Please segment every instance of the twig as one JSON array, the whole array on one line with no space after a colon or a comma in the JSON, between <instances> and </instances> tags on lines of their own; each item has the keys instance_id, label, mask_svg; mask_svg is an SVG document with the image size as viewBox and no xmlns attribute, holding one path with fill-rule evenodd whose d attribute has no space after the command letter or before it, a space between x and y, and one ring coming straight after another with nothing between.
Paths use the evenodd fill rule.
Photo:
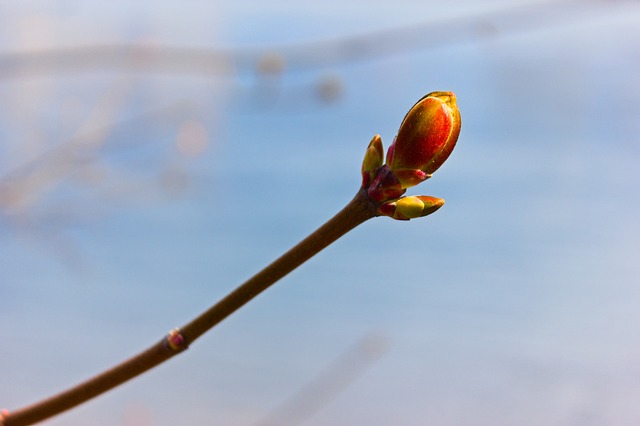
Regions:
<instances>
[{"instance_id":1,"label":"twig","mask_svg":"<svg viewBox=\"0 0 640 426\"><path fill-rule=\"evenodd\" d=\"M68 410L110 390L179 354L198 338L259 294L310 258L355 227L376 215L376 206L367 196L365 190L361 190L343 209L327 222L291 249L206 311L182 328L171 331L165 338L137 355L110 369L78 385L42 401L20 409L0 412L0 426L18 426L34 424Z\"/></svg>"},{"instance_id":2,"label":"twig","mask_svg":"<svg viewBox=\"0 0 640 426\"><path fill-rule=\"evenodd\" d=\"M373 217L383 215L399 220L408 220L425 216L435 212L444 204L444 200L429 196L402 196L408 188L414 186L427 179L443 164L451 153L458 139L461 121L454 94L450 92L433 92L420 99L405 116L394 142L386 154L387 164L383 164L383 145L379 135L374 136L367 148L361 170L363 179L361 188L350 202L331 219L299 243L202 314L180 329L174 329L162 340L143 352L79 385L45 400L15 411L0 410L0 426L29 425L48 418L74 407L119 385L158 365L188 348L190 344L224 319L300 265L349 231Z\"/></svg>"}]
</instances>

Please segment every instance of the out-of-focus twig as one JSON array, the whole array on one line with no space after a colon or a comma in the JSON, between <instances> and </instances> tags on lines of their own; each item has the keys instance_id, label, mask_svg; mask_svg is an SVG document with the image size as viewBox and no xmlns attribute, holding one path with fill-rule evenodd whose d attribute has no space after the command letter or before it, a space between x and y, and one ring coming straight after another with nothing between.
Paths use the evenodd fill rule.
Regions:
<instances>
[{"instance_id":1,"label":"out-of-focus twig","mask_svg":"<svg viewBox=\"0 0 640 426\"><path fill-rule=\"evenodd\" d=\"M280 74L284 72L311 70L402 53L503 36L528 30L557 25L563 25L572 20L578 21L585 16L595 17L593 7L600 13L612 11L615 4L626 4L629 0L547 0L512 6L485 13L460 16L358 35L286 45L260 48L210 49L155 45L141 45L119 44L87 46L64 49L6 53L0 55L0 78L21 77L32 75L49 75L55 72L109 70L183 73L198 74L208 76L229 76L238 73Z\"/></svg>"},{"instance_id":2,"label":"out-of-focus twig","mask_svg":"<svg viewBox=\"0 0 640 426\"><path fill-rule=\"evenodd\" d=\"M372 333L364 336L338 358L331 363L320 375L310 381L297 392L257 423L256 426L294 426L302 423L329 404L333 400L352 383L371 367L388 349L390 344L389 340L386 336L376 333Z\"/></svg>"},{"instance_id":3,"label":"out-of-focus twig","mask_svg":"<svg viewBox=\"0 0 640 426\"><path fill-rule=\"evenodd\" d=\"M169 115L173 116L177 111L192 110L194 106L184 100L152 111L148 111L120 122L116 121L113 115L108 121L104 117L90 126L85 123L75 136L64 142L56 145L24 163L13 168L0 177L0 211L9 211L21 205L15 197L31 197L35 195L33 191L41 191L43 186L54 185L65 177L90 163L94 163L99 160L100 156L97 151L102 147L108 135L116 129L120 129L157 116L162 117Z\"/></svg>"},{"instance_id":4,"label":"out-of-focus twig","mask_svg":"<svg viewBox=\"0 0 640 426\"><path fill-rule=\"evenodd\" d=\"M114 132L123 133L127 128L149 120L175 121L177 126L181 117L193 115L197 107L190 102L181 101L122 120L116 119L126 102L131 83L129 77L115 81L91 110L84 122L80 124L72 137L40 153L0 175L0 217L6 226L20 236L33 241L40 241L54 248L53 252L67 264L78 266L80 257L73 249L73 243L59 233L59 228L82 218L95 218L100 212L94 203L69 203L69 198L65 197L64 202L52 205L47 194L70 181L81 184L102 196L120 201L127 196L138 201L141 194L154 194L151 184L165 192L177 193L185 183L173 181L182 176L174 164L170 174L164 169L158 170L158 177L150 181L137 179L135 174L118 169L104 161L105 149L127 149L124 143L133 144L129 139L109 140Z\"/></svg>"},{"instance_id":5,"label":"out-of-focus twig","mask_svg":"<svg viewBox=\"0 0 640 426\"><path fill-rule=\"evenodd\" d=\"M96 152L104 143L115 121L115 116L121 109L126 99L130 84L130 78L117 80L95 105L85 120L78 128L75 135L66 142L58 145L23 165L6 174L0 180L0 210L7 209L23 208L36 201L47 188L59 182L62 177L66 176L79 166L86 164L88 158L97 158Z\"/></svg>"}]
</instances>

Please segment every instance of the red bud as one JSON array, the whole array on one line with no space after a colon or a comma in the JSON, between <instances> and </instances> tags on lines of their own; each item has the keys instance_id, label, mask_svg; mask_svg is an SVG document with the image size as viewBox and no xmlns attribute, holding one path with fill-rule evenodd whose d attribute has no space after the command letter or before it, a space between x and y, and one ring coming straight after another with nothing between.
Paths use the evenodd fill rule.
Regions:
<instances>
[{"instance_id":1,"label":"red bud","mask_svg":"<svg viewBox=\"0 0 640 426\"><path fill-rule=\"evenodd\" d=\"M387 164L401 182L404 188L416 185L421 180L416 178L419 171L426 175L423 180L437 170L450 155L457 141L460 130L461 122L460 114L456 104L456 96L450 92L433 92L420 99L409 111L402 122L396 139L387 152Z\"/></svg>"}]
</instances>

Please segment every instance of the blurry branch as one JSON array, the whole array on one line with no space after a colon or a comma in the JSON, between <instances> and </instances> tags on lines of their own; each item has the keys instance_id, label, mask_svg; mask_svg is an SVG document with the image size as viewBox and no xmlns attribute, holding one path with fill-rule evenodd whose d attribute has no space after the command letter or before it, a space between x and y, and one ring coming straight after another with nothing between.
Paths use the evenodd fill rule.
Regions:
<instances>
[{"instance_id":1,"label":"blurry branch","mask_svg":"<svg viewBox=\"0 0 640 426\"><path fill-rule=\"evenodd\" d=\"M116 122L115 116L122 103L116 99L105 99L104 103L95 107L94 111L73 137L62 143L58 144L0 176L0 212L8 213L12 212L19 213L37 201L38 195L45 191L46 187L56 185L70 175L96 165L101 157L99 150L104 147L110 134L116 130L157 117L174 116L176 112L194 109L192 104L182 101L152 111L148 111L120 122Z\"/></svg>"},{"instance_id":2,"label":"blurry branch","mask_svg":"<svg viewBox=\"0 0 640 426\"><path fill-rule=\"evenodd\" d=\"M175 196L181 194L187 182L185 172L176 164L162 164L156 178L150 181L139 178L136 171L129 173L105 162L105 152L108 148L122 150L133 144L142 143L125 138L112 139L113 133L121 133L148 120L167 122L175 122L176 128L183 118L194 114L198 106L186 101L178 102L122 120L116 120L126 102L131 83L129 78L117 80L92 109L71 138L36 155L29 160L0 175L0 217L12 231L23 238L44 243L53 248L52 252L74 268L80 265L80 256L74 249L74 245L58 232L60 228L84 218L97 218L103 205L85 201L74 203L69 200L69 191L72 184L87 188L112 201L117 201L126 198L140 201L140 194L146 194L145 201L157 188L163 195ZM205 149L204 136L196 130L181 136L179 132L175 151L185 157L195 157ZM60 198L47 196L60 189L65 191L64 201L50 202ZM186 120L181 129L194 127L196 120Z\"/></svg>"},{"instance_id":3,"label":"blurry branch","mask_svg":"<svg viewBox=\"0 0 640 426\"><path fill-rule=\"evenodd\" d=\"M129 85L127 80L118 80L103 96L96 104L85 121L81 124L73 137L66 142L57 146L4 176L0 180L0 210L13 209L20 211L37 201L47 189L66 176L81 167L86 167L90 159L97 158L96 152L102 147L112 127L116 115L124 105Z\"/></svg>"},{"instance_id":4,"label":"blurry branch","mask_svg":"<svg viewBox=\"0 0 640 426\"><path fill-rule=\"evenodd\" d=\"M73 245L63 237L52 231L61 221L73 222L80 212L79 206L70 206L67 199L64 205L64 215L47 209L44 216L36 211L36 206L41 205L47 194L53 191L66 179L74 175L83 177L83 184L87 185L95 184L95 180L87 177L100 174L97 162L99 157L97 153L105 143L112 128L116 116L126 102L130 87L130 77L117 79L89 112L87 117L69 140L46 151L0 177L0 215L14 231L19 231L22 237L26 236L33 240L43 241L53 248L52 252L65 263L76 268L80 265L78 253L73 250ZM94 207L83 205L83 209Z\"/></svg>"},{"instance_id":5,"label":"blurry branch","mask_svg":"<svg viewBox=\"0 0 640 426\"><path fill-rule=\"evenodd\" d=\"M257 422L255 426L272 426L283 425L292 426L300 424L322 409L335 399L352 383L356 380L389 349L390 341L383 335L369 334L364 336L338 358L331 363L320 375L308 383L268 415L261 421Z\"/></svg>"},{"instance_id":6,"label":"blurry branch","mask_svg":"<svg viewBox=\"0 0 640 426\"><path fill-rule=\"evenodd\" d=\"M593 17L614 10L611 5L629 3L629 0L551 0L514 6L487 13L453 17L409 26L328 40L262 48L214 49L177 47L173 46L119 44L90 46L23 53L5 53L0 55L0 78L21 77L32 75L48 75L55 72L109 70L198 74L224 77L242 73L257 73L261 75L279 75L287 71L301 71L378 58L391 55L446 46L466 42L473 42L556 25L564 25L571 20L579 21L586 16Z\"/></svg>"},{"instance_id":7,"label":"blurry branch","mask_svg":"<svg viewBox=\"0 0 640 426\"><path fill-rule=\"evenodd\" d=\"M182 72L194 72L206 74L222 75L230 73L231 69L228 63L229 54L222 51L213 51L202 49L169 47L165 46L149 46L121 44L114 45L102 45L53 50L46 50L29 53L7 53L0 56L0 77L22 77L26 75L41 75L59 72L78 71L126 70Z\"/></svg>"}]
</instances>

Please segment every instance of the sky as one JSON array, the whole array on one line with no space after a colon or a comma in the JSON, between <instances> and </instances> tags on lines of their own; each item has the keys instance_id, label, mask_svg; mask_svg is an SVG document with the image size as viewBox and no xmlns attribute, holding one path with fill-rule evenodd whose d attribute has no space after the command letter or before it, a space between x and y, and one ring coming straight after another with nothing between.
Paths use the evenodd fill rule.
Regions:
<instances>
[{"instance_id":1,"label":"sky","mask_svg":"<svg viewBox=\"0 0 640 426\"><path fill-rule=\"evenodd\" d=\"M12 410L58 392L131 356L197 315L326 221L352 198L360 186L360 164L370 138L379 133L388 148L406 111L425 94L439 89L456 92L463 123L459 142L446 164L410 194L444 197L445 207L425 219L400 222L379 216L359 226L213 329L184 353L152 371L47 423L53 425L352 425L636 425L640 419L638 366L640 239L637 165L640 160L640 106L639 7L634 1L592 2L305 2L120 2L0 2L0 406Z\"/></svg>"}]
</instances>

